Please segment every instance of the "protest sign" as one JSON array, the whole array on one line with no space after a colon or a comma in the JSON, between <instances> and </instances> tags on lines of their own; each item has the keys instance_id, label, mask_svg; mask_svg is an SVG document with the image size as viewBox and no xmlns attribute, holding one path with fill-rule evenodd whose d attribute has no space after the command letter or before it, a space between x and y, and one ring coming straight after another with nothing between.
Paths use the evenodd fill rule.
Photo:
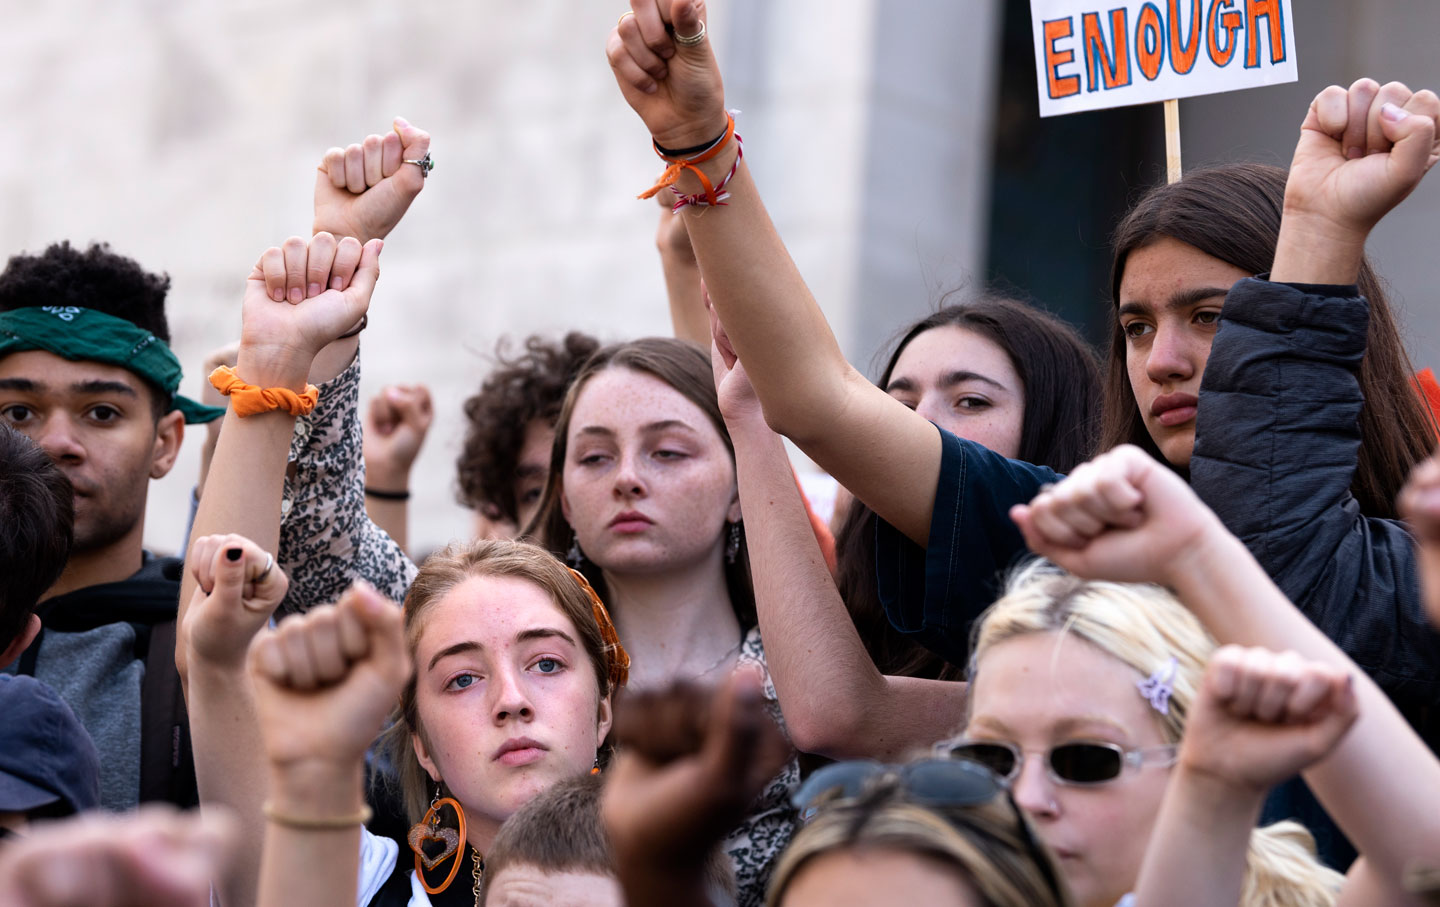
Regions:
<instances>
[{"instance_id":1,"label":"protest sign","mask_svg":"<svg viewBox=\"0 0 1440 907\"><path fill-rule=\"evenodd\" d=\"M1041 117L1152 102L1294 81L1298 78L1291 0L1031 0Z\"/></svg>"}]
</instances>

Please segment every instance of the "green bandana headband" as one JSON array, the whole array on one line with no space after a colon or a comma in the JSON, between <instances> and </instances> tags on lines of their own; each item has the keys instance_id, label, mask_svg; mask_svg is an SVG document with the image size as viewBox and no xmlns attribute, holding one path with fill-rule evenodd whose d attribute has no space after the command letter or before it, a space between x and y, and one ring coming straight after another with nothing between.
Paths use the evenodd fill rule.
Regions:
<instances>
[{"instance_id":1,"label":"green bandana headband","mask_svg":"<svg viewBox=\"0 0 1440 907\"><path fill-rule=\"evenodd\" d=\"M167 344L151 333L126 320L91 309L69 306L24 307L0 313L0 356L10 353L36 350L50 353L71 361L92 361L124 368L147 380L170 396L171 410L180 410L187 423L205 423L221 417L225 409L201 404L176 393L182 377L181 363Z\"/></svg>"}]
</instances>

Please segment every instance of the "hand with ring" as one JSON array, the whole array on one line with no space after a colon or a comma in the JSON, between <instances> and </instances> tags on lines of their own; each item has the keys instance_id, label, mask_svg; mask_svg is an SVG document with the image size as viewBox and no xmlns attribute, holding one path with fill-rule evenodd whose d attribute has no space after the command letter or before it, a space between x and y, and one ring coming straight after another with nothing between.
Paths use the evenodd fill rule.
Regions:
<instances>
[{"instance_id":1,"label":"hand with ring","mask_svg":"<svg viewBox=\"0 0 1440 907\"><path fill-rule=\"evenodd\" d=\"M383 238L396 226L425 185L426 178L435 165L429 151L431 135L397 116L388 134L367 136L363 141L344 148L336 147L328 150L319 166L315 185L313 233L327 232L339 237L353 236L363 243L375 238Z\"/></svg>"},{"instance_id":2,"label":"hand with ring","mask_svg":"<svg viewBox=\"0 0 1440 907\"><path fill-rule=\"evenodd\" d=\"M666 148L688 148L710 142L725 132L727 122L722 81L706 32L704 3L700 0L632 0L631 14L621 16L607 41L607 56L624 97L648 127L655 141Z\"/></svg>"},{"instance_id":3,"label":"hand with ring","mask_svg":"<svg viewBox=\"0 0 1440 907\"><path fill-rule=\"evenodd\" d=\"M197 585L179 631L178 645L186 646L190 663L199 658L213 665L236 669L243 666L250 641L268 621L288 590L288 576L275 565L274 556L243 536L231 534L200 537L192 543L186 566L195 577Z\"/></svg>"}]
</instances>

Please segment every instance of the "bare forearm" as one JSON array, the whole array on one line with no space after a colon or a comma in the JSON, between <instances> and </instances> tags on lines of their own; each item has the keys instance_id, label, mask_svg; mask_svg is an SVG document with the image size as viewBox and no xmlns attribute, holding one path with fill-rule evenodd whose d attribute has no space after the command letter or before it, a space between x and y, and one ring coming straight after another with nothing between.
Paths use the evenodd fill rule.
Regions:
<instances>
[{"instance_id":1,"label":"bare forearm","mask_svg":"<svg viewBox=\"0 0 1440 907\"><path fill-rule=\"evenodd\" d=\"M1408 862L1440 852L1440 765L1374 681L1312 623L1277 588L1239 541L1227 534L1203 546L1204 552L1173 580L1177 593L1222 644L1231 643L1281 650L1292 649L1306 657L1344 668L1353 677L1360 718L1330 755L1305 772L1305 778L1328 811L1382 879L1398 880ZM1378 763L1387 766L1383 772L1373 770Z\"/></svg>"},{"instance_id":2,"label":"bare forearm","mask_svg":"<svg viewBox=\"0 0 1440 907\"><path fill-rule=\"evenodd\" d=\"M1264 794L1247 792L1194 775L1183 768L1178 768L1169 785L1148 845L1136 889L1136 907L1232 907L1240 901L1246 867L1246 855L1251 834L1260 812Z\"/></svg>"},{"instance_id":3,"label":"bare forearm","mask_svg":"<svg viewBox=\"0 0 1440 907\"><path fill-rule=\"evenodd\" d=\"M676 338L707 346L710 342L709 318L704 305L699 266L692 255L682 255L676 252L661 249L661 260L673 330Z\"/></svg>"},{"instance_id":4,"label":"bare forearm","mask_svg":"<svg viewBox=\"0 0 1440 907\"><path fill-rule=\"evenodd\" d=\"M765 409L766 420L887 521L921 545L928 535L940 457L939 439L931 425L880 390L848 364L819 307L775 230L743 162L727 189L732 195L725 207L709 211L686 209L687 227L711 299Z\"/></svg>"},{"instance_id":5,"label":"bare forearm","mask_svg":"<svg viewBox=\"0 0 1440 907\"><path fill-rule=\"evenodd\" d=\"M298 828L279 820L267 822L259 886L258 907L350 907L356 903L361 829L360 822L340 828ZM269 803L273 814L302 821L324 821L358 815L364 806L362 769L359 764L332 771L299 773L272 770Z\"/></svg>"},{"instance_id":6,"label":"bare forearm","mask_svg":"<svg viewBox=\"0 0 1440 907\"><path fill-rule=\"evenodd\" d=\"M249 679L242 667L215 666L200 659L192 659L187 685L187 694L197 785L202 808L224 807L238 824L237 846L226 874L215 883L221 904L227 907L255 904L265 824L259 807L266 797L266 774Z\"/></svg>"},{"instance_id":7,"label":"bare forearm","mask_svg":"<svg viewBox=\"0 0 1440 907\"><path fill-rule=\"evenodd\" d=\"M835 586L810 525L781 439L758 420L744 426L731 425L761 633L785 720L797 748L835 758L897 758L916 746L924 746L960 722L963 700L961 685L883 676L874 665Z\"/></svg>"},{"instance_id":8,"label":"bare forearm","mask_svg":"<svg viewBox=\"0 0 1440 907\"><path fill-rule=\"evenodd\" d=\"M288 452L295 419L280 410L240 419L233 410L227 411L190 535L191 540L214 534L231 533L243 535L268 552L277 553L280 530L280 508ZM196 587L193 572L186 570L182 579L179 620L182 624ZM176 660L183 677L188 656L183 647L177 647Z\"/></svg>"}]
</instances>

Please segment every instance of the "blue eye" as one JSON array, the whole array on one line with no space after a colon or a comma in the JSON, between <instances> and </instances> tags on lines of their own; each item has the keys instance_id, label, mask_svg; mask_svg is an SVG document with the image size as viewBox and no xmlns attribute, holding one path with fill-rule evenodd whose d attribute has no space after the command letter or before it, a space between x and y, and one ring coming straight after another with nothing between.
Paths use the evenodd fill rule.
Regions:
<instances>
[{"instance_id":1,"label":"blue eye","mask_svg":"<svg viewBox=\"0 0 1440 907\"><path fill-rule=\"evenodd\" d=\"M466 673L457 676L451 680L447 686L447 689L456 690L463 690L473 686L478 679L475 675Z\"/></svg>"},{"instance_id":2,"label":"blue eye","mask_svg":"<svg viewBox=\"0 0 1440 907\"><path fill-rule=\"evenodd\" d=\"M542 673L549 674L558 672L563 666L559 661L553 658L542 658L536 662L535 667Z\"/></svg>"}]
</instances>

